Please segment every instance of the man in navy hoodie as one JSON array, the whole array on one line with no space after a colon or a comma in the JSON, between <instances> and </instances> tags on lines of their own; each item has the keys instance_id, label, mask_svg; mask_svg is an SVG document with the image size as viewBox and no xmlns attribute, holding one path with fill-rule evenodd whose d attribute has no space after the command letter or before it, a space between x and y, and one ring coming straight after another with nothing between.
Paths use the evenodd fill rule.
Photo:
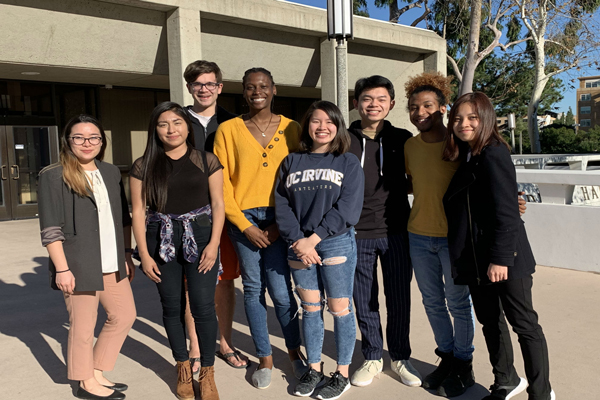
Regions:
<instances>
[{"instance_id":1,"label":"man in navy hoodie","mask_svg":"<svg viewBox=\"0 0 600 400\"><path fill-rule=\"evenodd\" d=\"M352 375L351 384L358 386L367 386L383 368L383 339L378 300L377 261L381 262L384 292L386 297L387 317L386 335L393 369L406 386L421 386L421 376L409 361L411 351L409 339L410 311L410 284L412 277L407 238L407 223L410 211L404 165L404 144L412 135L409 131L394 127L385 119L395 104L393 84L386 78L376 75L356 81L354 105L362 120L352 123L349 130L351 134L351 151L359 158L365 174L364 203L360 219L355 227L356 233L358 258L354 284L354 299L357 319L362 338L362 352L365 358L363 365Z\"/></svg>"},{"instance_id":2,"label":"man in navy hoodie","mask_svg":"<svg viewBox=\"0 0 600 400\"><path fill-rule=\"evenodd\" d=\"M217 99L223 87L221 70L216 63L203 60L198 60L188 65L184 73L184 78L187 83L187 87L194 100L194 104L185 108L193 125L195 147L209 152L213 152L214 137L219 124L237 116L217 105ZM220 334L220 349L216 355L235 368L246 368L249 360L235 349L231 341L232 325L235 302L234 279L240 276L237 257L234 249L227 235L223 229L220 248L223 273L219 278L215 294L215 302ZM191 353L198 351L197 342L192 344ZM196 354L191 354L193 359L192 369L198 361ZM185 319L192 317L189 312ZM190 332L190 336L193 337L195 332ZM191 325L193 328L193 319L191 319Z\"/></svg>"}]
</instances>

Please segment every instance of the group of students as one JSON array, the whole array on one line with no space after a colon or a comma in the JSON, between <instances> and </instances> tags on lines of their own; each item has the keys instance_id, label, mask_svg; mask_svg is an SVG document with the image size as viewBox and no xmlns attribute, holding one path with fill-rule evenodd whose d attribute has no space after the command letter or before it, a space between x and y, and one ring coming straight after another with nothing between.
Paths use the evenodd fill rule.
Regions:
<instances>
[{"instance_id":1,"label":"group of students","mask_svg":"<svg viewBox=\"0 0 600 400\"><path fill-rule=\"evenodd\" d=\"M486 400L509 399L527 389L530 400L555 399L550 386L547 345L532 304L532 276L535 264L520 215L515 174L508 146L498 131L492 103L482 92L463 95L451 106L448 130L443 120L451 90L449 80L438 73L422 73L406 83L409 118L420 133L416 136L384 120L395 104L395 89L388 79L375 75L355 82L354 105L361 117L346 129L341 111L330 101L313 102L300 124L272 112L276 86L271 73L263 68L248 69L241 80L249 112L237 118L216 105L223 86L221 71L214 62L196 61L188 66L184 75L195 105L185 108L169 101L159 105L151 113L145 154L134 162L130 174L132 218L129 213L119 169L102 161L107 142L100 122L86 114L71 119L61 137L60 162L41 171L39 181L39 208L42 242L50 254L51 287L63 291L70 321L67 356L68 378L80 382L75 396L82 399L124 399L127 385L106 380L102 372L111 371L136 314L130 283L134 275L131 244L132 226L143 273L156 283L162 304L163 322L177 368L177 398L194 400L193 377L197 376L202 400L219 400L214 377L215 344L218 328L221 334L217 355L234 368L247 368L251 362L234 347L231 336L234 301L233 282L241 273L246 316L259 362L251 381L259 390L270 386L273 360L267 325L266 290L271 297L297 383L292 393L309 397L318 389L318 399L337 399L352 386L366 386L383 370L383 339L378 300L377 264L381 264L387 313L386 334L392 369L406 386L421 386L447 398L459 395L475 384L472 365L474 325L471 299L486 340L495 379ZM442 362L424 379L410 362L410 282L414 271ZM324 338L323 312L325 307L333 316L337 367L326 380L321 357ZM516 374L506 318L520 338L527 380ZM362 338L363 364L350 376L357 322ZM94 345L94 329L99 301L109 316ZM297 310L296 293L302 309L302 337ZM410 192L415 193L412 211L407 197ZM187 349L186 325L192 348ZM301 352L302 338L307 357Z\"/></svg>"}]
</instances>

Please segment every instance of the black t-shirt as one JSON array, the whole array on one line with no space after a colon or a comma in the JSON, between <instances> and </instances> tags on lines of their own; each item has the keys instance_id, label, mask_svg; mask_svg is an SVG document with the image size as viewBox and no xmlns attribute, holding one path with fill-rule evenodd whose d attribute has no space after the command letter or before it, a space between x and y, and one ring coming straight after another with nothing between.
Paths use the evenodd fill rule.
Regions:
<instances>
[{"instance_id":1,"label":"black t-shirt","mask_svg":"<svg viewBox=\"0 0 600 400\"><path fill-rule=\"evenodd\" d=\"M208 177L217 171L223 168L218 159L214 154L189 148L185 155L175 161L167 156L168 179L167 200L165 208L165 213L170 214L183 214L205 206L210 203L210 196L208 182ZM141 169L143 158L142 156L134 162L129 176L142 180ZM149 204L150 209L156 211L157 207L153 204Z\"/></svg>"}]
</instances>

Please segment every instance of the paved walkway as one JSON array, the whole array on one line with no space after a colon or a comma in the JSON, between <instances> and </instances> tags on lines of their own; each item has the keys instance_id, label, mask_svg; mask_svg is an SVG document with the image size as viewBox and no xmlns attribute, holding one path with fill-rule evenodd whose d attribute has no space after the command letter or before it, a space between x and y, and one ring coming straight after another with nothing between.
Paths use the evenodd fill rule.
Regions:
<instances>
[{"instance_id":1,"label":"paved walkway","mask_svg":"<svg viewBox=\"0 0 600 400\"><path fill-rule=\"evenodd\" d=\"M64 360L67 340L67 314L62 296L48 288L47 253L40 245L37 220L0 222L0 386L2 399L37 399L60 400L72 398L73 383L67 380ZM551 381L559 399L600 399L600 395L594 385L600 368L600 314L598 307L600 296L600 275L552 268L539 267L535 276L534 299L549 343L551 367ZM161 310L156 287L140 272L133 281L138 317L124 346L114 371L107 373L109 379L130 384L127 399L174 399L176 372L164 330L161 325ZM276 367L272 385L266 390L256 390L249 381L252 370L234 370L220 360L216 360L216 379L222 400L243 398L247 400L292 398L291 392L295 383L286 354L281 333L271 307L269 318ZM389 366L389 355L384 353L385 372L369 386L364 388L352 388L342 397L347 400L371 398L424 400L439 398L421 388L409 388L399 383ZM434 341L416 287L413 281L412 329L413 365L425 375L435 368ZM480 400L493 380L480 328L476 329L474 366L477 384L457 400ZM253 358L253 347L242 305L241 283L237 282L237 304L234 326L234 342L239 349ZM324 353L325 371L333 372L335 351L331 316L327 315ZM351 372L361 364L360 343L358 339ZM523 373L522 360L518 348L516 354L518 372ZM525 393L516 399L527 399Z\"/></svg>"}]
</instances>

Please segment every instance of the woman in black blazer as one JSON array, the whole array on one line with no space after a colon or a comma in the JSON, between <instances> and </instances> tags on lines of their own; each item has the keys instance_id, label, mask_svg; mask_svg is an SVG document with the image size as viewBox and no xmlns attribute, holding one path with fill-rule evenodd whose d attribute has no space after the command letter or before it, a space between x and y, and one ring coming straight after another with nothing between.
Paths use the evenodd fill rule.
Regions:
<instances>
[{"instance_id":1,"label":"woman in black blazer","mask_svg":"<svg viewBox=\"0 0 600 400\"><path fill-rule=\"evenodd\" d=\"M455 284L469 284L476 316L482 325L495 379L485 400L509 399L527 389L530 400L556 399L549 382L549 366L547 344L532 303L532 275L535 271L535 262L519 212L518 203L514 200L517 195L516 172L510 156L510 148L498 132L495 111L488 97L483 92L465 94L454 103L449 116L449 128L444 155L444 160L464 160L452 180L444 197L444 205L448 223L448 240ZM525 363L526 380L518 376L515 369L511 342L506 318L518 336Z\"/></svg>"},{"instance_id":2,"label":"woman in black blazer","mask_svg":"<svg viewBox=\"0 0 600 400\"><path fill-rule=\"evenodd\" d=\"M123 343L137 316L130 284L134 271L131 255L126 253L131 242L131 220L119 169L102 161L106 145L106 136L98 120L86 115L81 115L70 120L61 135L60 162L47 167L39 173L39 217L42 241L50 256L49 266L51 278L51 288L62 290L69 315L70 327L67 354L68 379L81 381L75 396L82 399L124 399L127 385L110 382L103 376L103 372L112 370ZM99 302L103 305L108 317L94 345L93 339Z\"/></svg>"}]
</instances>

